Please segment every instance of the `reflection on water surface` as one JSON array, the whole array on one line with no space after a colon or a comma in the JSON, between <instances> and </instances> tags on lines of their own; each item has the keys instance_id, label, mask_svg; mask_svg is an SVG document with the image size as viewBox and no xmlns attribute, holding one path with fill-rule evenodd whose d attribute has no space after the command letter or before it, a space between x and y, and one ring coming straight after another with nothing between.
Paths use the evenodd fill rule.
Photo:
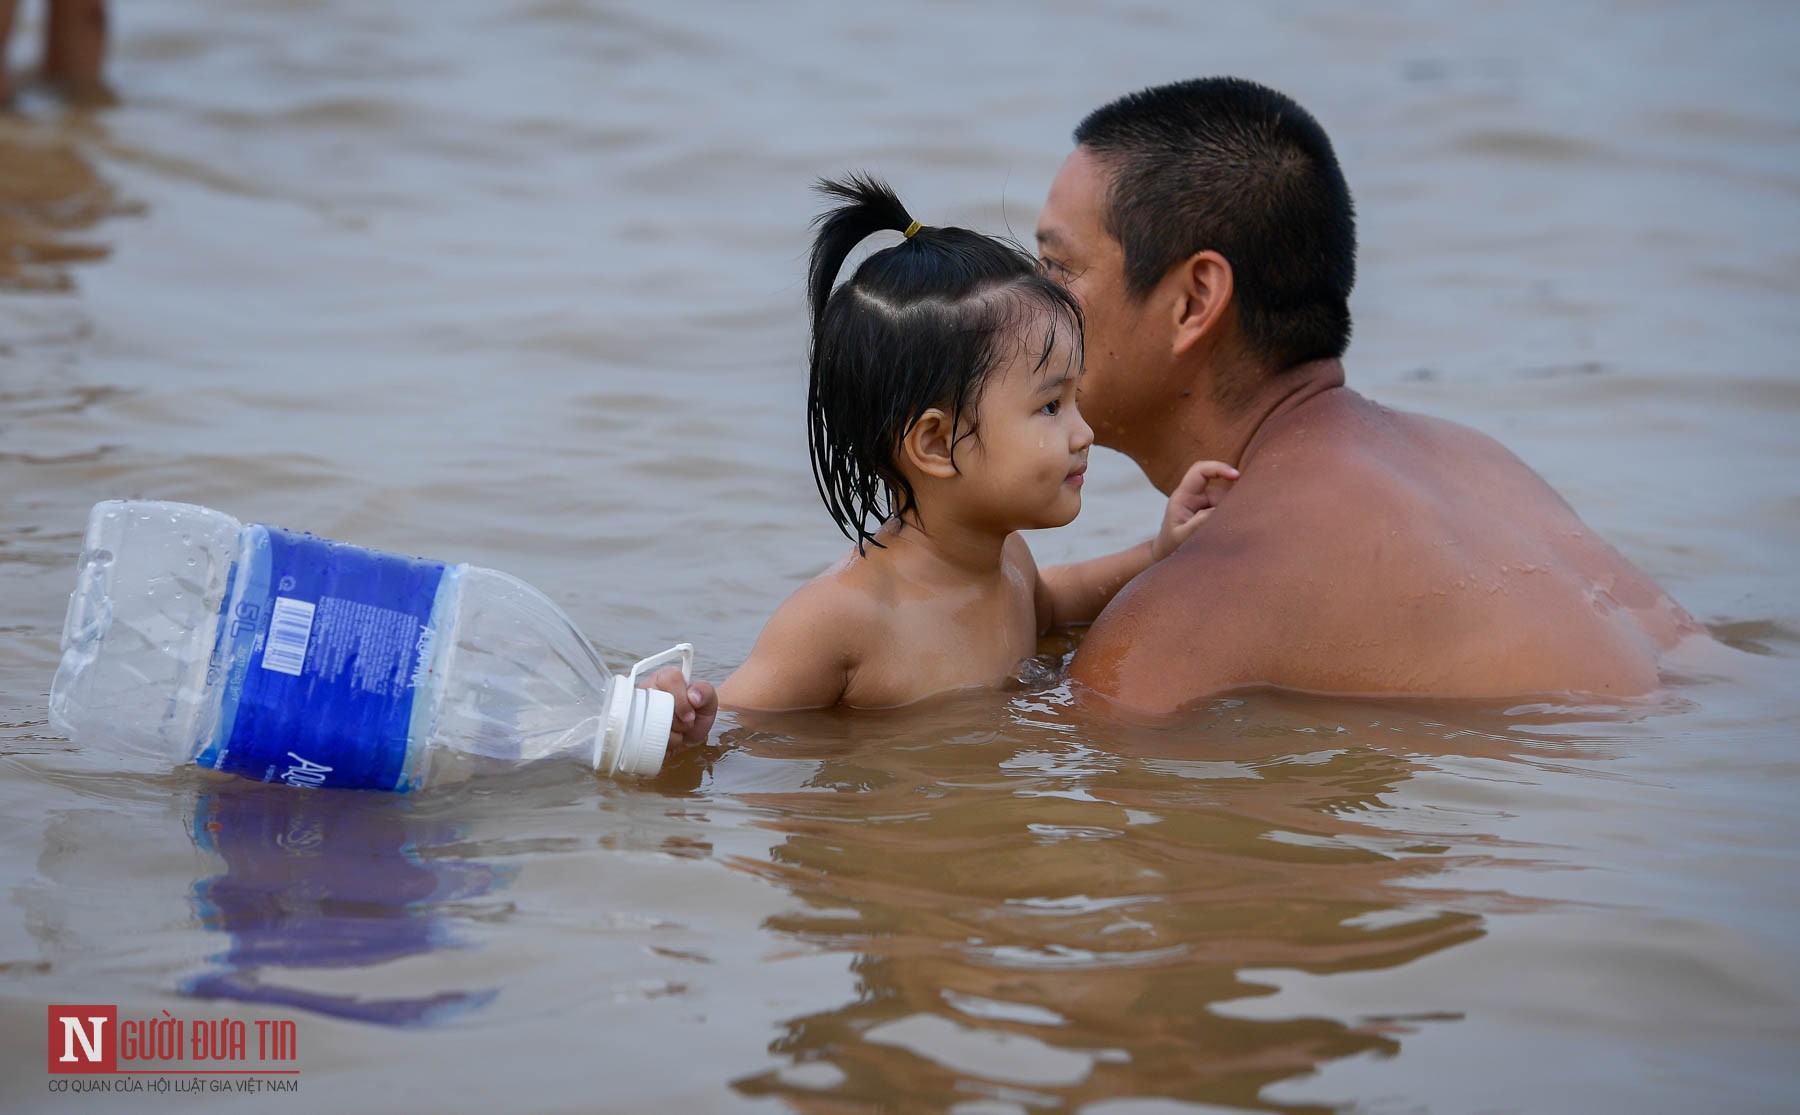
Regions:
<instances>
[{"instance_id":1,"label":"reflection on water surface","mask_svg":"<svg viewBox=\"0 0 1800 1115\"><path fill-rule=\"evenodd\" d=\"M1783 6L1518 4L1460 9L1009 5L737 8L454 0L428 5L134 2L116 6L115 109L88 115L31 97L0 124L0 1023L16 1031L0 1075L6 1110L64 1110L39 1077L45 1003L115 1002L138 1017L216 1010L297 1017L308 1102L326 1108L1045 1112L1789 1110L1800 1091L1800 905L1795 899L1800 514L1794 198L1800 194L1796 16ZM1375 704L1244 693L1161 727L1100 720L1045 683L884 715L747 718L645 786L547 769L412 798L286 794L75 749L49 732L43 707L86 508L120 495L184 499L381 548L500 567L546 589L617 662L690 638L714 677L741 661L774 603L840 555L805 462L803 266L812 178L860 167L888 175L927 220L1027 233L1076 119L1124 89L1201 72L1242 72L1293 92L1331 130L1357 196L1362 243L1350 379L1379 401L1471 423L1512 447L1719 636L1719 654L1673 664L1665 698L1625 708ZM1032 541L1048 563L1140 540L1161 505L1127 461L1097 453L1078 522Z\"/></svg>"}]
</instances>

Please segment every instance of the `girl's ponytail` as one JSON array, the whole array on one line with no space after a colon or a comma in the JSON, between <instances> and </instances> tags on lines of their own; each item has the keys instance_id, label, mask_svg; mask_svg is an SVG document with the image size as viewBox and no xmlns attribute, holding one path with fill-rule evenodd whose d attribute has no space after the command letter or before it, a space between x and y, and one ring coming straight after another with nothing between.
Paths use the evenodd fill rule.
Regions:
<instances>
[{"instance_id":1,"label":"girl's ponytail","mask_svg":"<svg viewBox=\"0 0 1800 1115\"><path fill-rule=\"evenodd\" d=\"M819 215L813 223L817 228L810 259L808 293L814 328L816 332L842 265L856 245L877 231L893 231L911 234L917 226L891 188L884 182L867 175L854 173L841 180L822 179L814 186L818 192L843 203Z\"/></svg>"}]
</instances>

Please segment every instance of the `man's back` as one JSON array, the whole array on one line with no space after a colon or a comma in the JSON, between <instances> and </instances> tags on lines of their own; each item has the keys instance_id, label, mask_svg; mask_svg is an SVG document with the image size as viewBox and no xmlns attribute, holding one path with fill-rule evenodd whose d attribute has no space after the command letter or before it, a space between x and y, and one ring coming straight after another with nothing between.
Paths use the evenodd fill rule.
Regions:
<instances>
[{"instance_id":1,"label":"man's back","mask_svg":"<svg viewBox=\"0 0 1800 1115\"><path fill-rule=\"evenodd\" d=\"M1342 388L1322 392L1264 425L1241 464L1245 474L1209 522L1181 551L1129 585L1098 620L1071 667L1074 678L1128 706L1162 712L1223 689L1262 684L1321 692L1486 697L1565 692L1620 696L1643 694L1658 685L1657 656L1697 626L1683 610L1588 528L1540 477L1492 439L1453 423L1391 411Z\"/></svg>"}]
</instances>

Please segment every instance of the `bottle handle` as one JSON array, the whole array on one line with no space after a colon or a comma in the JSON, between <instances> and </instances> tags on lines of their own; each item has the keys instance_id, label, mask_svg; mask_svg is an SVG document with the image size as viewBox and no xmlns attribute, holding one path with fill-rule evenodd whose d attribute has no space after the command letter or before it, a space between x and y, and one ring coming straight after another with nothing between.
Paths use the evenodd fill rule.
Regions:
<instances>
[{"instance_id":1,"label":"bottle handle","mask_svg":"<svg viewBox=\"0 0 1800 1115\"><path fill-rule=\"evenodd\" d=\"M684 683L691 681L693 658L693 644L683 642L659 653L639 661L631 669L627 677L627 689L635 689L640 675L656 668L680 660Z\"/></svg>"}]
</instances>

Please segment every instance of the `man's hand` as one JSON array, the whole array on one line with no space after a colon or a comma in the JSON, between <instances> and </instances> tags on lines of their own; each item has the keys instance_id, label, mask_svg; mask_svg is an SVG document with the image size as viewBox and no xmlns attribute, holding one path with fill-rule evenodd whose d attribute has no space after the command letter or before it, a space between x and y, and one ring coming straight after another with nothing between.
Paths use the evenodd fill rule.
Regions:
<instances>
[{"instance_id":1,"label":"man's hand","mask_svg":"<svg viewBox=\"0 0 1800 1115\"><path fill-rule=\"evenodd\" d=\"M674 715L669 742L669 751L673 753L687 747L702 745L707 741L718 712L717 694L713 685L703 680L686 681L679 667L670 666L660 669L643 682L644 686L669 693L674 698Z\"/></svg>"},{"instance_id":2,"label":"man's hand","mask_svg":"<svg viewBox=\"0 0 1800 1115\"><path fill-rule=\"evenodd\" d=\"M1152 561L1159 561L1173 553L1209 516L1232 482L1240 476L1239 470L1220 461L1202 460L1192 465L1170 497L1159 533L1152 545Z\"/></svg>"}]
</instances>

